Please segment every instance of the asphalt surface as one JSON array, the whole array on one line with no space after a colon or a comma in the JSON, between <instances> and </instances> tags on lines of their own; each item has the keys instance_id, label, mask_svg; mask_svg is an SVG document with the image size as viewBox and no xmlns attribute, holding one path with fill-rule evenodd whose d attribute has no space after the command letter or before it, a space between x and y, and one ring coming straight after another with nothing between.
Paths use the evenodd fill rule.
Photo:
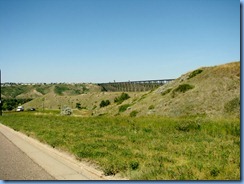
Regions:
<instances>
[{"instance_id":1,"label":"asphalt surface","mask_svg":"<svg viewBox=\"0 0 244 184\"><path fill-rule=\"evenodd\" d=\"M23 152L15 145L10 141L1 133L0 134L0 179L3 180L54 180L54 178L49 174L41 167L38 165Z\"/></svg>"}]
</instances>

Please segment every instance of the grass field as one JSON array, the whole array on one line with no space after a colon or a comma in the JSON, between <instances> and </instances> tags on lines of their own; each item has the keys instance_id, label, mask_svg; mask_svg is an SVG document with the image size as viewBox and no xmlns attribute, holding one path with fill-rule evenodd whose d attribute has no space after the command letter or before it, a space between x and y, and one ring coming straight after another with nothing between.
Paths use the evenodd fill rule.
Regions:
<instances>
[{"instance_id":1,"label":"grass field","mask_svg":"<svg viewBox=\"0 0 244 184\"><path fill-rule=\"evenodd\" d=\"M74 154L80 160L90 161L98 165L105 175L110 175L119 174L130 179L141 180L240 180L240 119L235 119L229 120L225 119L189 118L139 117L141 118L117 117L90 117L84 118L53 115L36 115L32 112L25 113L5 113L0 119L1 123L26 134L52 146Z\"/></svg>"}]
</instances>

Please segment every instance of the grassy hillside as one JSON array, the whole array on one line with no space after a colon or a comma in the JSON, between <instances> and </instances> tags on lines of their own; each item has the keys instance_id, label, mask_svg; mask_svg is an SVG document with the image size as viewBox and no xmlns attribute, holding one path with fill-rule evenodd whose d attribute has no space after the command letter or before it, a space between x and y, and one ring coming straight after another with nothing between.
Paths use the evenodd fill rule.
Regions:
<instances>
[{"instance_id":1,"label":"grassy hillside","mask_svg":"<svg viewBox=\"0 0 244 184\"><path fill-rule=\"evenodd\" d=\"M2 98L34 98L41 97L49 93L53 92L58 95L73 95L84 94L90 92L94 92L94 91L98 92L101 90L100 87L92 84L46 84L44 85L20 85L6 86L2 87Z\"/></svg>"},{"instance_id":2,"label":"grassy hillside","mask_svg":"<svg viewBox=\"0 0 244 184\"><path fill-rule=\"evenodd\" d=\"M146 96L145 98L131 106L130 110L125 113L130 114L132 110L138 112L137 116L149 114L168 116L187 116L189 115L193 116L197 115L204 116L239 116L240 112L240 62L234 62L218 66L210 67L204 67L187 73L175 80L159 88Z\"/></svg>"},{"instance_id":3,"label":"grassy hillside","mask_svg":"<svg viewBox=\"0 0 244 184\"><path fill-rule=\"evenodd\" d=\"M99 86L92 84L77 84L73 85L69 84L24 86L16 86L3 88L3 93L4 97L19 98L33 98L33 100L25 104L25 108L33 107L39 109L59 109L66 105L73 109L74 115L91 116L111 115L114 116L120 115L131 116L145 116L149 115L172 116L202 116L215 117L232 116L239 117L240 111L240 62L233 62L231 63L210 67L203 67L187 73L173 81L153 91L143 92L126 92L131 97L120 103L115 102L115 98L118 98L123 92L102 92ZM110 104L100 108L101 101L106 101ZM80 106L78 111L77 104Z\"/></svg>"},{"instance_id":4,"label":"grassy hillside","mask_svg":"<svg viewBox=\"0 0 244 184\"><path fill-rule=\"evenodd\" d=\"M97 92L101 91L100 87L96 85L90 84L47 84L45 85L20 85L6 86L2 87L2 98L5 99L33 99L32 101L26 104L24 104L25 107L26 109L32 107L39 109L37 108L43 108L43 104L46 109L58 109L59 106L62 105L62 98L66 99L65 103L63 104L69 105L69 98L67 97L71 97L92 92ZM60 102L56 104L57 101L61 101ZM23 105L23 104L17 104L19 105Z\"/></svg>"}]
</instances>

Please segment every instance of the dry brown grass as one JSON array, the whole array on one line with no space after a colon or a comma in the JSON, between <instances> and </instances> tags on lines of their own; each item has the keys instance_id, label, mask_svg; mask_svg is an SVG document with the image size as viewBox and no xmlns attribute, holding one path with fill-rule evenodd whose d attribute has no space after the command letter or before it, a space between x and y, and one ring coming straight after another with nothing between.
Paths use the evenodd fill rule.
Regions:
<instances>
[{"instance_id":1,"label":"dry brown grass","mask_svg":"<svg viewBox=\"0 0 244 184\"><path fill-rule=\"evenodd\" d=\"M188 77L193 71L187 73L183 75L179 78L166 85L159 88L155 91L147 96L146 98L132 106L132 109L140 112L138 115L152 114L168 116L185 116L189 115L214 116L230 116L224 110L225 104L234 99L240 97L240 62L236 62L213 67L208 67L200 68L204 71L192 78L188 79ZM178 88L181 84L188 84L194 86L194 88L184 93L173 94L174 90ZM148 110L149 105L154 105L155 107L152 111ZM161 95L169 89L173 89L169 93ZM240 114L236 114L233 116L237 116Z\"/></svg>"}]
</instances>

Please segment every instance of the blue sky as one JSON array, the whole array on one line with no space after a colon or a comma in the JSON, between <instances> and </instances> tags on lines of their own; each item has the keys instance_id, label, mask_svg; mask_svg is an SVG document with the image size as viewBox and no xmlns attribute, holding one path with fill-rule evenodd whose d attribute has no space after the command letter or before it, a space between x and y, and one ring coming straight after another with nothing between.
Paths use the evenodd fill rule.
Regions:
<instances>
[{"instance_id":1,"label":"blue sky","mask_svg":"<svg viewBox=\"0 0 244 184\"><path fill-rule=\"evenodd\" d=\"M101 82L157 79L176 78L185 73L202 66L211 66L240 60L240 1L236 0L0 0L0 68L2 72L2 82Z\"/></svg>"}]
</instances>

